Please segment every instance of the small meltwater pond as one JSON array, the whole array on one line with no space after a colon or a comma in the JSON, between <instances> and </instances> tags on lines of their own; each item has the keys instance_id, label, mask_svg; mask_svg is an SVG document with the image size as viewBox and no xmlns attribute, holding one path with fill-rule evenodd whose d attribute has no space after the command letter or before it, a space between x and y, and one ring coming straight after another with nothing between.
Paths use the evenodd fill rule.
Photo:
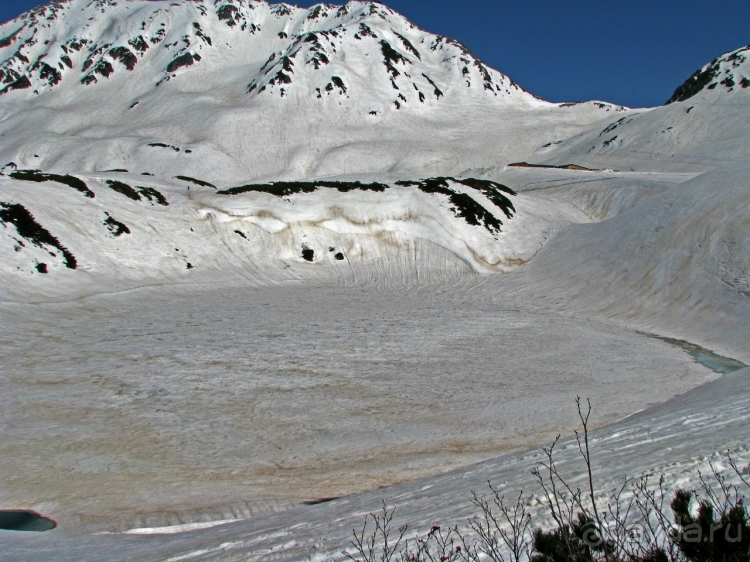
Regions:
<instances>
[{"instance_id":1,"label":"small meltwater pond","mask_svg":"<svg viewBox=\"0 0 750 562\"><path fill-rule=\"evenodd\" d=\"M675 346L679 347L685 351L697 362L717 373L724 375L735 372L748 366L739 361L719 355L709 350L695 344L682 340L660 336L652 334L644 334L659 339Z\"/></svg>"},{"instance_id":2,"label":"small meltwater pond","mask_svg":"<svg viewBox=\"0 0 750 562\"><path fill-rule=\"evenodd\" d=\"M696 361L704 365L715 372L723 374L728 374L746 367L747 365L733 359L717 355L707 350L699 350L695 352L688 351Z\"/></svg>"},{"instance_id":3,"label":"small meltwater pond","mask_svg":"<svg viewBox=\"0 0 750 562\"><path fill-rule=\"evenodd\" d=\"M0 511L0 530L13 531L41 532L51 530L56 527L56 523L52 520L31 511L19 510L9 510L7 511Z\"/></svg>"}]
</instances>

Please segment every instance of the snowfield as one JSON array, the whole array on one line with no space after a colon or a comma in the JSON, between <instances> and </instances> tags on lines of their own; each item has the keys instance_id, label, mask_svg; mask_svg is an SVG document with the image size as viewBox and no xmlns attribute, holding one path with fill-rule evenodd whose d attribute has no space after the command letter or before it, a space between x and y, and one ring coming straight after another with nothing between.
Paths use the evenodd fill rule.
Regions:
<instances>
[{"instance_id":1,"label":"snowfield","mask_svg":"<svg viewBox=\"0 0 750 562\"><path fill-rule=\"evenodd\" d=\"M543 458L542 451L535 450L506 455L467 468L318 505L303 506L277 514L203 528L197 523L193 530L179 526L174 534L171 529L141 528L134 533L109 534L42 533L30 538L4 532L4 553L9 560L26 560L30 551L42 558L149 561L154 560L343 560L342 550L349 546L352 529L362 526L365 515L379 509L383 500L396 509L395 525L408 524L414 534L422 534L435 524L467 526L467 519L477 514L469 502L472 490L483 493L489 481L512 498L521 490L527 491L532 512L543 519L545 515L539 504L539 490L530 472ZM743 369L644 412L637 413L593 434L592 447L597 460L594 478L600 491L617 491L626 477L664 475L675 487L694 485L698 471L709 472L711 463L722 473L730 476L724 453L729 449L738 463L747 464L750 460L747 442L749 370ZM575 440L561 441L559 461L574 485L583 483L583 470Z\"/></svg>"},{"instance_id":2,"label":"snowfield","mask_svg":"<svg viewBox=\"0 0 750 562\"><path fill-rule=\"evenodd\" d=\"M416 534L436 524L466 526L472 490L484 490L488 479L509 494L536 493L530 471L541 458L539 447L576 429L575 396L592 398L596 483L606 493L627 477L664 473L675 486L688 485L726 450L747 465L750 340L750 69L747 46L719 57L691 76L662 108L630 109L605 103L553 104L540 100L451 40L428 33L379 3L360 2L304 8L244 0L172 2L67 0L38 8L0 27L0 342L0 509L31 509L57 521L57 529L43 533L0 532L3 560L340 560L352 530L385 499ZM571 441L565 441L560 458L573 479L582 477Z\"/></svg>"}]
</instances>

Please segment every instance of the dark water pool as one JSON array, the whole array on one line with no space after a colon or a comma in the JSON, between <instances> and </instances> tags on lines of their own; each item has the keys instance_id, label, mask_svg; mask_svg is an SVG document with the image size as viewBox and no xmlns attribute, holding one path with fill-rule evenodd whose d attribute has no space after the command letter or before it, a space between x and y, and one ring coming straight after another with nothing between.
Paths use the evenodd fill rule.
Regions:
<instances>
[{"instance_id":1,"label":"dark water pool","mask_svg":"<svg viewBox=\"0 0 750 562\"><path fill-rule=\"evenodd\" d=\"M52 520L30 511L18 510L10 510L6 511L0 511L0 530L41 532L50 530L56 528L56 523Z\"/></svg>"}]
</instances>

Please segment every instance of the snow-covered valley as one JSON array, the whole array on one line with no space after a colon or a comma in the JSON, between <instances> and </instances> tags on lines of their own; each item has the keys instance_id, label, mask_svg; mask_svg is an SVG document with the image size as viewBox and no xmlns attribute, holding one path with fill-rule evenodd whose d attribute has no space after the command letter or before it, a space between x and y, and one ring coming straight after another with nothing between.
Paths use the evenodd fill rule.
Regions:
<instances>
[{"instance_id":1,"label":"snow-covered valley","mask_svg":"<svg viewBox=\"0 0 750 562\"><path fill-rule=\"evenodd\" d=\"M748 369L724 375L695 360L710 349L734 368L750 363L750 69L747 47L718 57L681 86L663 108L629 109L601 102L556 105L536 98L451 39L432 35L378 3L303 8L239 0L161 3L69 0L42 7L0 27L0 343L0 509L30 509L57 521L57 529L42 534L0 531L4 559L117 560L267 559L339 559L351 531L383 499L398 506L399 519L415 528L466 521L470 494L490 479L509 490L528 489L539 447L576 429L575 396L593 399L598 484L609 490L623 477L660 471L686 483L717 453L730 448L747 464ZM191 524L239 519L236 523L201 528Z\"/></svg>"}]
</instances>

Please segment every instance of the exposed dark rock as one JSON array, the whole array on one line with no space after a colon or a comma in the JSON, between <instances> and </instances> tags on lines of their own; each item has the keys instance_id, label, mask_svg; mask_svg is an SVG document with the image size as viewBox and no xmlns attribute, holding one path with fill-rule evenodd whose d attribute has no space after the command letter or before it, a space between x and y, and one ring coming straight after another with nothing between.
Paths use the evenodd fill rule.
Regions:
<instances>
[{"instance_id":1,"label":"exposed dark rock","mask_svg":"<svg viewBox=\"0 0 750 562\"><path fill-rule=\"evenodd\" d=\"M377 39L377 36L367 24L361 22L359 31L355 38L359 39L360 36L365 37L369 36L373 38Z\"/></svg>"},{"instance_id":2,"label":"exposed dark rock","mask_svg":"<svg viewBox=\"0 0 750 562\"><path fill-rule=\"evenodd\" d=\"M320 52L316 52L310 61L308 61L308 64L312 64L317 71L322 65L326 65L330 62L328 58L324 53Z\"/></svg>"},{"instance_id":3,"label":"exposed dark rock","mask_svg":"<svg viewBox=\"0 0 750 562\"><path fill-rule=\"evenodd\" d=\"M155 202L163 206L168 206L169 204L163 194L151 187L137 186L136 188L140 194L150 201Z\"/></svg>"},{"instance_id":4,"label":"exposed dark rock","mask_svg":"<svg viewBox=\"0 0 750 562\"><path fill-rule=\"evenodd\" d=\"M442 91L439 89L435 83L430 77L423 73L422 76L433 86L434 90L434 95L438 98L442 97L443 95Z\"/></svg>"},{"instance_id":5,"label":"exposed dark rock","mask_svg":"<svg viewBox=\"0 0 750 562\"><path fill-rule=\"evenodd\" d=\"M511 218L516 211L511 201L503 193L513 196L518 195L515 191L507 186L494 181L471 178L461 179L457 179L450 177L448 179L479 191L493 203L497 207L501 209L507 218Z\"/></svg>"},{"instance_id":6,"label":"exposed dark rock","mask_svg":"<svg viewBox=\"0 0 750 562\"><path fill-rule=\"evenodd\" d=\"M0 39L0 48L4 48L10 46L18 35L18 34L25 28L21 27L10 35L4 38Z\"/></svg>"},{"instance_id":7,"label":"exposed dark rock","mask_svg":"<svg viewBox=\"0 0 750 562\"><path fill-rule=\"evenodd\" d=\"M77 269L77 261L70 251L61 244L59 240L37 222L31 213L21 204L16 204L0 202L0 221L5 225L10 224L14 225L19 236L40 248L50 246L58 249L63 255L66 267L73 269Z\"/></svg>"},{"instance_id":8,"label":"exposed dark rock","mask_svg":"<svg viewBox=\"0 0 750 562\"><path fill-rule=\"evenodd\" d=\"M639 114L632 114L632 115L624 117L615 122L608 125L605 129L600 132L599 136L606 134L611 132L619 126L629 123Z\"/></svg>"},{"instance_id":9,"label":"exposed dark rock","mask_svg":"<svg viewBox=\"0 0 750 562\"><path fill-rule=\"evenodd\" d=\"M684 101L694 96L710 84L712 80L718 76L720 69L718 59L716 59L704 69L697 70L690 78L677 88L670 99L665 104Z\"/></svg>"},{"instance_id":10,"label":"exposed dark rock","mask_svg":"<svg viewBox=\"0 0 750 562\"><path fill-rule=\"evenodd\" d=\"M157 29L155 36L150 38L150 42L153 44L157 44L161 42L164 38L166 33L164 29L159 29L158 31Z\"/></svg>"},{"instance_id":11,"label":"exposed dark rock","mask_svg":"<svg viewBox=\"0 0 750 562\"><path fill-rule=\"evenodd\" d=\"M196 36L200 38L207 44L212 47L212 42L211 38L205 35L198 22L193 22L193 26L196 31Z\"/></svg>"},{"instance_id":12,"label":"exposed dark rock","mask_svg":"<svg viewBox=\"0 0 750 562\"><path fill-rule=\"evenodd\" d=\"M149 143L148 146L152 147L169 148L175 151L175 152L179 152L180 148L175 146L166 144L164 143L157 142L155 143Z\"/></svg>"},{"instance_id":13,"label":"exposed dark rock","mask_svg":"<svg viewBox=\"0 0 750 562\"><path fill-rule=\"evenodd\" d=\"M24 75L19 78L1 90L0 91L0 95L6 94L8 92L12 90L16 90L25 89L31 88L32 85L27 75Z\"/></svg>"},{"instance_id":14,"label":"exposed dark rock","mask_svg":"<svg viewBox=\"0 0 750 562\"><path fill-rule=\"evenodd\" d=\"M384 64L393 78L399 77L400 73L394 65L400 62L406 64L411 64L411 61L397 51L385 40L380 41L382 55L383 54L384 59L383 60Z\"/></svg>"},{"instance_id":15,"label":"exposed dark rock","mask_svg":"<svg viewBox=\"0 0 750 562\"><path fill-rule=\"evenodd\" d=\"M261 72L265 70L276 58L276 53L272 53L269 58L260 69Z\"/></svg>"},{"instance_id":16,"label":"exposed dark rock","mask_svg":"<svg viewBox=\"0 0 750 562\"><path fill-rule=\"evenodd\" d=\"M38 182L44 182L51 181L67 185L82 193L87 197L95 199L95 195L82 180L76 177L68 175L48 174L43 173L38 170L16 170L7 175L12 178L18 180Z\"/></svg>"},{"instance_id":17,"label":"exposed dark rock","mask_svg":"<svg viewBox=\"0 0 750 562\"><path fill-rule=\"evenodd\" d=\"M169 63L166 69L167 73L172 73L180 68L189 66L193 65L195 61L200 61L201 59L200 55L187 52L179 56Z\"/></svg>"},{"instance_id":18,"label":"exposed dark rock","mask_svg":"<svg viewBox=\"0 0 750 562\"><path fill-rule=\"evenodd\" d=\"M446 180L457 181L451 178L438 177L414 181L397 181L396 185L409 186L415 186L423 192L431 194L441 194L447 196L452 206L452 210L456 217L462 218L469 224L475 226L482 226L494 235L501 231L502 222L469 195L455 190L450 187ZM512 205L508 199L508 204L512 209Z\"/></svg>"},{"instance_id":19,"label":"exposed dark rock","mask_svg":"<svg viewBox=\"0 0 750 562\"><path fill-rule=\"evenodd\" d=\"M484 81L484 89L494 92L495 91L493 81L488 69L481 63L478 59L474 58L474 65L478 70L482 77Z\"/></svg>"},{"instance_id":20,"label":"exposed dark rock","mask_svg":"<svg viewBox=\"0 0 750 562\"><path fill-rule=\"evenodd\" d=\"M123 234L130 234L129 228L124 224L118 221L109 215L109 213L105 212L106 217L103 223L114 236L117 237L121 236Z\"/></svg>"},{"instance_id":21,"label":"exposed dark rock","mask_svg":"<svg viewBox=\"0 0 750 562\"><path fill-rule=\"evenodd\" d=\"M314 250L303 246L302 251L302 255L303 259L309 262L312 262L314 258Z\"/></svg>"},{"instance_id":22,"label":"exposed dark rock","mask_svg":"<svg viewBox=\"0 0 750 562\"><path fill-rule=\"evenodd\" d=\"M282 84L288 84L292 83L292 78L288 75L283 72L284 71L279 70L275 76L269 81L269 84L274 85L281 83Z\"/></svg>"},{"instance_id":23,"label":"exposed dark rock","mask_svg":"<svg viewBox=\"0 0 750 562\"><path fill-rule=\"evenodd\" d=\"M272 9L272 13L278 17L282 17L291 15L291 10L287 5L283 4L279 4Z\"/></svg>"},{"instance_id":24,"label":"exposed dark rock","mask_svg":"<svg viewBox=\"0 0 750 562\"><path fill-rule=\"evenodd\" d=\"M513 167L536 168L561 169L584 171L597 171L585 167L574 164L560 165L530 164L525 162L516 162L507 165Z\"/></svg>"},{"instance_id":25,"label":"exposed dark rock","mask_svg":"<svg viewBox=\"0 0 750 562\"><path fill-rule=\"evenodd\" d=\"M48 267L46 263L36 263L36 268L39 273L46 274L48 273Z\"/></svg>"},{"instance_id":26,"label":"exposed dark rock","mask_svg":"<svg viewBox=\"0 0 750 562\"><path fill-rule=\"evenodd\" d=\"M174 176L177 179L193 183L200 186L209 187L216 189L216 186L208 182L190 177L182 175Z\"/></svg>"},{"instance_id":27,"label":"exposed dark rock","mask_svg":"<svg viewBox=\"0 0 750 562\"><path fill-rule=\"evenodd\" d=\"M118 60L130 71L134 70L138 60L135 54L127 48L123 46L119 46L121 47L116 47L110 50L109 54L113 59Z\"/></svg>"},{"instance_id":28,"label":"exposed dark rock","mask_svg":"<svg viewBox=\"0 0 750 562\"><path fill-rule=\"evenodd\" d=\"M421 61L421 55L409 40L400 34L394 31L394 33L401 41L405 48L413 54Z\"/></svg>"},{"instance_id":29,"label":"exposed dark rock","mask_svg":"<svg viewBox=\"0 0 750 562\"><path fill-rule=\"evenodd\" d=\"M308 20L318 19L320 17L327 17L328 13L323 10L323 5L319 5L311 9L307 17Z\"/></svg>"},{"instance_id":30,"label":"exposed dark rock","mask_svg":"<svg viewBox=\"0 0 750 562\"><path fill-rule=\"evenodd\" d=\"M106 182L109 187L115 191L122 194L131 199L136 201L140 201L141 197L139 193L129 185L119 181L115 180L107 180Z\"/></svg>"},{"instance_id":31,"label":"exposed dark rock","mask_svg":"<svg viewBox=\"0 0 750 562\"><path fill-rule=\"evenodd\" d=\"M298 182L275 182L267 184L251 184L218 191L217 194L228 195L235 195L248 192L260 192L272 194L278 197L282 197L300 193L311 193L322 187L336 189L341 192L348 192L354 190L358 190L382 192L388 188L387 184L377 183L370 183L364 184L358 181L352 182L324 181L302 181Z\"/></svg>"},{"instance_id":32,"label":"exposed dark rock","mask_svg":"<svg viewBox=\"0 0 750 562\"><path fill-rule=\"evenodd\" d=\"M293 73L293 68L294 66L293 61L287 56L285 56L280 59L280 62L284 71L291 73Z\"/></svg>"},{"instance_id":33,"label":"exposed dark rock","mask_svg":"<svg viewBox=\"0 0 750 562\"><path fill-rule=\"evenodd\" d=\"M100 60L94 67L94 72L106 78L107 78L114 72L114 68L112 66L109 62L104 60Z\"/></svg>"},{"instance_id":34,"label":"exposed dark rock","mask_svg":"<svg viewBox=\"0 0 750 562\"><path fill-rule=\"evenodd\" d=\"M348 91L344 83L339 76L332 76L331 79L334 85L340 89L342 94L344 94Z\"/></svg>"},{"instance_id":35,"label":"exposed dark rock","mask_svg":"<svg viewBox=\"0 0 750 562\"><path fill-rule=\"evenodd\" d=\"M225 21L230 27L236 25L235 16L238 11L237 7L231 4L226 4L219 7L217 11L217 16L221 21Z\"/></svg>"},{"instance_id":36,"label":"exposed dark rock","mask_svg":"<svg viewBox=\"0 0 750 562\"><path fill-rule=\"evenodd\" d=\"M417 181L398 181L396 185L415 186L426 193L438 193L448 196L453 206L454 214L464 219L469 224L483 226L495 235L499 231L502 223L488 211L467 194L459 192L451 188L448 181L464 185L480 192L486 197L510 219L516 211L512 203L504 194L517 195L512 189L496 182L471 178L465 179L458 179L447 177L439 177ZM389 188L386 184L378 183L365 184L358 182L317 181L303 181L299 182L278 182L267 184L253 184L217 191L223 195L234 195L250 192L268 193L280 197L284 197L300 193L311 193L320 188L331 188L343 192L362 190L382 192Z\"/></svg>"},{"instance_id":37,"label":"exposed dark rock","mask_svg":"<svg viewBox=\"0 0 750 562\"><path fill-rule=\"evenodd\" d=\"M70 48L71 48L76 51L80 51L87 43L88 45L88 39L84 39L76 40L75 39L69 43Z\"/></svg>"},{"instance_id":38,"label":"exposed dark rock","mask_svg":"<svg viewBox=\"0 0 750 562\"><path fill-rule=\"evenodd\" d=\"M128 41L128 44L134 49L141 54L148 50L149 46L147 41L140 35L137 37L133 38Z\"/></svg>"},{"instance_id":39,"label":"exposed dark rock","mask_svg":"<svg viewBox=\"0 0 750 562\"><path fill-rule=\"evenodd\" d=\"M56 69L45 63L42 63L39 77L43 80L47 80L47 83L51 86L58 84L62 78L61 73Z\"/></svg>"}]
</instances>

